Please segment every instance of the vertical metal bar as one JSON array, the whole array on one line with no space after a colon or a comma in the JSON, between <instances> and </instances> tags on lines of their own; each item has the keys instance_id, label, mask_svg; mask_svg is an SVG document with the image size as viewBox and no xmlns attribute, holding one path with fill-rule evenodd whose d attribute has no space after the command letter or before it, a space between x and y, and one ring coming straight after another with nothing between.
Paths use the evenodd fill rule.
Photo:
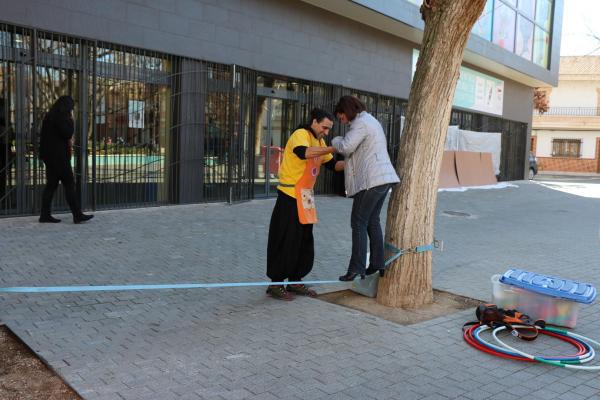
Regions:
<instances>
[{"instance_id":1,"label":"vertical metal bar","mask_svg":"<svg viewBox=\"0 0 600 400\"><path fill-rule=\"evenodd\" d=\"M10 84L9 62L5 61L0 61L0 70L4 79L0 84L0 95L3 100L1 111L0 120L4 122L0 127L0 160L3 160L0 164L0 215L8 215L8 199L10 198L9 183L11 178L9 172L10 161L8 157L8 149L10 145L8 134L10 124L9 111L9 103L8 88ZM7 34L7 29L4 24L0 24L0 45L2 45L2 60L10 60L10 56L6 55L8 47L5 41Z\"/></svg>"},{"instance_id":2,"label":"vertical metal bar","mask_svg":"<svg viewBox=\"0 0 600 400\"><path fill-rule=\"evenodd\" d=\"M24 49L16 49L15 69L16 79L15 86L16 90L15 127L16 171L16 177L17 213L24 213L24 201L25 197L23 191L25 181L24 176L24 165L25 167L23 146L25 129L24 128L25 115L26 105L25 107L26 93L23 60L26 55ZM14 29L13 42L14 44L16 32Z\"/></svg>"},{"instance_id":3,"label":"vertical metal bar","mask_svg":"<svg viewBox=\"0 0 600 400\"><path fill-rule=\"evenodd\" d=\"M79 185L80 191L78 195L82 209L86 206L88 201L87 178L87 140L88 136L87 131L89 119L88 101L89 85L89 69L86 61L89 57L89 48L87 43L78 42L79 53L79 60L81 65L77 72L79 77L79 108L80 114L79 118L80 122L79 136L79 161L78 165L79 173Z\"/></svg>"},{"instance_id":4,"label":"vertical metal bar","mask_svg":"<svg viewBox=\"0 0 600 400\"><path fill-rule=\"evenodd\" d=\"M266 137L265 156L264 168L265 184L264 182L265 192L266 196L269 197L270 187L270 167L271 157L270 144L272 140L272 133L273 103L273 98L269 97L267 100L267 131L265 137Z\"/></svg>"},{"instance_id":5,"label":"vertical metal bar","mask_svg":"<svg viewBox=\"0 0 600 400\"><path fill-rule=\"evenodd\" d=\"M139 132L140 128L132 128L134 153L127 154L128 151L124 147L122 151L125 155L125 168L129 170L128 162L132 169L129 180L124 186L130 188L131 197L129 201L135 205L138 205L144 202L144 186L140 181L140 171L144 168L142 164L143 160L140 156L141 148L141 140ZM135 103L135 107L129 108L129 101L133 100L138 101L143 100L145 95L145 87L142 87L139 78L139 70L136 68L139 54L137 50L125 48L127 62L125 63L125 67L128 71L130 84L131 89L129 93L127 107L128 118L127 123L127 130L128 134L130 121L133 121L133 113L140 111L140 103ZM132 123L133 127L141 124L137 124Z\"/></svg>"},{"instance_id":6,"label":"vertical metal bar","mask_svg":"<svg viewBox=\"0 0 600 400\"><path fill-rule=\"evenodd\" d=\"M41 127L38 126L37 87L37 55L38 39L37 41L38 34L37 29L33 29L32 36L32 44L31 48L32 60L32 104L33 122L31 135L34 149L33 156L31 162L31 166L33 170L31 185L32 200L31 203L31 213L36 214L39 196L36 195L39 191L37 186L38 158L37 156L38 152L38 137L37 133Z\"/></svg>"},{"instance_id":7,"label":"vertical metal bar","mask_svg":"<svg viewBox=\"0 0 600 400\"><path fill-rule=\"evenodd\" d=\"M126 137L127 129L127 108L126 104L127 100L127 90L129 89L128 78L128 71L121 67L124 60L122 49L120 45L116 53L117 56L115 61L114 68L117 73L122 72L122 78L119 73L119 83L123 88L118 94L120 99L119 106L120 107L118 117L120 117L120 127L115 123L115 134L112 140L112 145L113 149L116 149L116 153L113 152L113 157L117 159L114 163L116 169L115 174L117 177L115 180L116 185L115 190L117 197L117 203L127 203L127 194L124 185L127 176L127 172L122 166L122 157L121 150L116 142L119 135L124 129ZM123 121L123 116L125 116L125 121Z\"/></svg>"},{"instance_id":8,"label":"vertical metal bar","mask_svg":"<svg viewBox=\"0 0 600 400\"><path fill-rule=\"evenodd\" d=\"M92 64L92 119L91 123L92 127L92 162L91 199L91 206L92 210L96 210L97 194L96 155L97 153L97 131L96 124L97 102L96 94L97 80L97 71L96 67L97 53L97 41L95 41L92 46L92 57L90 61Z\"/></svg>"},{"instance_id":9,"label":"vertical metal bar","mask_svg":"<svg viewBox=\"0 0 600 400\"><path fill-rule=\"evenodd\" d=\"M8 51L8 60L5 64L5 69L7 78L5 82L5 121L6 124L4 133L5 145L3 150L5 154L6 165L3 166L6 179L4 195L4 202L5 216L14 212L11 200L13 196L14 186L13 188L12 172L11 147L11 139L12 135L8 134L12 131L13 117L12 109L14 89L14 59L15 51L10 38L12 36L9 27L3 25L6 35L3 44Z\"/></svg>"},{"instance_id":10,"label":"vertical metal bar","mask_svg":"<svg viewBox=\"0 0 600 400\"><path fill-rule=\"evenodd\" d=\"M179 125L181 118L178 112L178 104L181 100L182 96L180 88L182 78L181 73L185 60L180 58L177 63L173 67L171 82L172 91L171 95L170 112L172 124L169 131L170 137L170 145L168 149L169 157L169 171L168 171L170 182L170 196L169 200L173 203L179 202L179 191L178 187L180 163L181 161L177 154L177 150L179 146Z\"/></svg>"},{"instance_id":11,"label":"vertical metal bar","mask_svg":"<svg viewBox=\"0 0 600 400\"><path fill-rule=\"evenodd\" d=\"M236 100L236 65L233 63L231 70L231 87L228 93L229 107L228 124L229 126L227 130L228 134L230 135L229 140L227 163L227 177L228 199L228 203L231 205L233 201L232 197L233 195L233 177L232 175L234 158L233 155L234 153L233 148L234 146L233 133L235 129L235 110L234 103Z\"/></svg>"}]
</instances>

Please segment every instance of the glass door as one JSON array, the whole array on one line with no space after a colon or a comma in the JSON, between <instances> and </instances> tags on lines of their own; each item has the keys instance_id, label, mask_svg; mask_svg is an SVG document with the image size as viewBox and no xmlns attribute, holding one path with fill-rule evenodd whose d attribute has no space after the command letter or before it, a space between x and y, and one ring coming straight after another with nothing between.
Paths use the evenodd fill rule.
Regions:
<instances>
[{"instance_id":1,"label":"glass door","mask_svg":"<svg viewBox=\"0 0 600 400\"><path fill-rule=\"evenodd\" d=\"M276 98L264 97L258 97L258 113L255 146L255 163L254 190L256 198L266 196L271 197L277 195L277 186L279 182L278 173L283 157L283 152L287 141L296 124L298 103L294 101Z\"/></svg>"}]
</instances>

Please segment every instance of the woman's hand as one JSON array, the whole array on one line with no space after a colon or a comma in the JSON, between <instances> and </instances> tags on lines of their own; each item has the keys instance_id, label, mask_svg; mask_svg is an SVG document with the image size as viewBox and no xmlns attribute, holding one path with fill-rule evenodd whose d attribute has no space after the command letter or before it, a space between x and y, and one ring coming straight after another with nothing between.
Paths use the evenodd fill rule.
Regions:
<instances>
[{"instance_id":1,"label":"woman's hand","mask_svg":"<svg viewBox=\"0 0 600 400\"><path fill-rule=\"evenodd\" d=\"M343 171L345 167L345 161L337 161L334 167L335 171Z\"/></svg>"}]
</instances>

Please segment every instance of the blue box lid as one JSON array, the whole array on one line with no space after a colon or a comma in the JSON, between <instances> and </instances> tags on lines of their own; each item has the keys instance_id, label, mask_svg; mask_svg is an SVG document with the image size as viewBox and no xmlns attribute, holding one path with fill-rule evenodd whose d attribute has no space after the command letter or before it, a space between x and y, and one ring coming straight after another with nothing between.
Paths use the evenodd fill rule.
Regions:
<instances>
[{"instance_id":1,"label":"blue box lid","mask_svg":"<svg viewBox=\"0 0 600 400\"><path fill-rule=\"evenodd\" d=\"M590 304L595 300L597 293L595 287L590 284L578 282L561 278L543 275L514 268L511 268L504 273L500 280L502 283L511 285L541 294L569 300L581 303Z\"/></svg>"}]
</instances>

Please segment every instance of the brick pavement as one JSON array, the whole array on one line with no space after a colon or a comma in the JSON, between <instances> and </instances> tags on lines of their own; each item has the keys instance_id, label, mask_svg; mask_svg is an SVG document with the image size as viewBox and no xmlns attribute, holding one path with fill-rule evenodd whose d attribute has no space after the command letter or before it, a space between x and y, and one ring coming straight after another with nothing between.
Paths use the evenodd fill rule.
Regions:
<instances>
[{"instance_id":1,"label":"brick pavement","mask_svg":"<svg viewBox=\"0 0 600 400\"><path fill-rule=\"evenodd\" d=\"M499 397L506 399L583 399L600 397L600 382L595 374L501 360L474 351L462 342L460 326L473 316L470 310L405 327L363 313L313 299L300 298L292 302L278 302L264 296L264 288L245 288L49 294L0 294L0 318L86 399L483 399ZM209 204L98 212L91 224L38 224L34 217L0 219L0 286L254 281L263 279L267 231L273 200L257 200L237 205ZM435 235L445 241L445 251L434 253L433 279L435 288L484 300L490 297L489 277L512 266L588 281L600 287L600 237L599 200L565 194L528 182L518 182L519 187L492 191L440 192ZM350 249L349 215L351 200L323 196L318 199L321 223L315 228L317 261L310 279L331 279L345 271ZM577 331L595 337L599 331L598 305L581 309ZM556 342L540 341L536 348L544 351ZM442 211L456 211L471 214L467 217L450 216ZM346 287L342 284L320 290Z\"/></svg>"}]
</instances>

